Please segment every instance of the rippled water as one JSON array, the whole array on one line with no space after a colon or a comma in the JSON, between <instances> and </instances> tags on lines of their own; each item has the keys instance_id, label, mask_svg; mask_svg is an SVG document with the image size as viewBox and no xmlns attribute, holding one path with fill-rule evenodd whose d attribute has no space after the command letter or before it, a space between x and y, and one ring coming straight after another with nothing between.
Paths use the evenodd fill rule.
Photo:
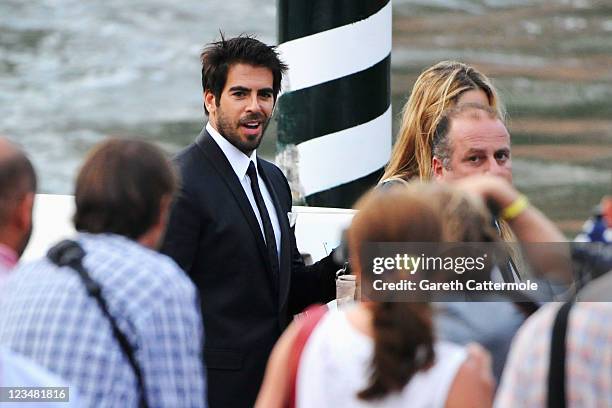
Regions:
<instances>
[{"instance_id":1,"label":"rippled water","mask_svg":"<svg viewBox=\"0 0 612 408\"><path fill-rule=\"evenodd\" d=\"M1 0L0 6L0 132L19 140L31 154L41 175L42 192L70 193L75 170L89 147L109 134L143 135L163 142L167 150L176 150L193 137L202 121L201 90L198 56L203 44L216 39L221 28L228 36L251 31L267 42L275 42L275 1L234 0L230 2L182 0L178 2L163 0L99 0L93 1L67 0L26 1L20 0Z\"/></svg>"},{"instance_id":2,"label":"rippled water","mask_svg":"<svg viewBox=\"0 0 612 408\"><path fill-rule=\"evenodd\" d=\"M235 0L228 2L193 0L89 0L0 0L0 132L20 141L30 153L41 176L41 191L69 194L77 166L91 146L109 134L139 136L155 140L172 153L193 140L203 122L198 54L202 46L217 37L220 28L229 36L244 32L255 33L268 44L276 41L276 0ZM612 8L608 1L570 0L549 1L469 0L394 0L392 83L394 111L398 112L420 70L440 60L453 58L472 63L494 79L508 107L515 160L515 181L532 199L569 230L573 230L603 194L612 192L612 68ZM274 156L273 128L263 146L263 155Z\"/></svg>"}]
</instances>

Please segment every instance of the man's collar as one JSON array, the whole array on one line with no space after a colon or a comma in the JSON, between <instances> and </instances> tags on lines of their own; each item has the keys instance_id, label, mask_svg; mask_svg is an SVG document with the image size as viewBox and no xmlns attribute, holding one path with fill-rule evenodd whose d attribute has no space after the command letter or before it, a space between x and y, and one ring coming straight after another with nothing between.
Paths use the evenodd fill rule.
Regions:
<instances>
[{"instance_id":1,"label":"man's collar","mask_svg":"<svg viewBox=\"0 0 612 408\"><path fill-rule=\"evenodd\" d=\"M257 165L256 150L252 152L250 157L247 156L233 145L224 137L208 122L206 126L207 131L220 148L230 163L234 171L240 180L242 180L246 174L248 168L251 161L255 164L257 170Z\"/></svg>"}]
</instances>

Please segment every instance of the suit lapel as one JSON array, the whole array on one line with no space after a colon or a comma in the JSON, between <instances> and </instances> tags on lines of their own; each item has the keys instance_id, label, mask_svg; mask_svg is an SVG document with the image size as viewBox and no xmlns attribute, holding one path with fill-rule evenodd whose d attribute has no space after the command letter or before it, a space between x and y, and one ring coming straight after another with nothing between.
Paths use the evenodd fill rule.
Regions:
<instances>
[{"instance_id":1,"label":"suit lapel","mask_svg":"<svg viewBox=\"0 0 612 408\"><path fill-rule=\"evenodd\" d=\"M260 175L269 191L275 208L281 231L280 247L279 280L279 288L278 292L279 300L279 309L286 302L288 295L291 270L290 230L286 209L283 208L274 184L272 182L258 158L258 170Z\"/></svg>"},{"instance_id":2,"label":"suit lapel","mask_svg":"<svg viewBox=\"0 0 612 408\"><path fill-rule=\"evenodd\" d=\"M270 269L267 252L259 224L242 186L229 162L220 148L204 128L196 140L196 143L205 156L219 174L222 179L226 184L237 202L255 237L260 255L261 255L268 270Z\"/></svg>"}]
</instances>

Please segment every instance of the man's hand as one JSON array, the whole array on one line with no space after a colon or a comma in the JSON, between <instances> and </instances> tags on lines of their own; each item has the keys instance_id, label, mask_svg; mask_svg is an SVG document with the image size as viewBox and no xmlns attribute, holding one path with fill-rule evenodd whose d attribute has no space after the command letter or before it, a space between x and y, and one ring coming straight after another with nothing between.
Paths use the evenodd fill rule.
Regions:
<instances>
[{"instance_id":1,"label":"man's hand","mask_svg":"<svg viewBox=\"0 0 612 408\"><path fill-rule=\"evenodd\" d=\"M453 185L462 190L476 195L482 199L489 206L493 205L498 211L508 207L520 197L520 193L508 182L503 178L487 175L477 175L468 177L454 182Z\"/></svg>"}]
</instances>

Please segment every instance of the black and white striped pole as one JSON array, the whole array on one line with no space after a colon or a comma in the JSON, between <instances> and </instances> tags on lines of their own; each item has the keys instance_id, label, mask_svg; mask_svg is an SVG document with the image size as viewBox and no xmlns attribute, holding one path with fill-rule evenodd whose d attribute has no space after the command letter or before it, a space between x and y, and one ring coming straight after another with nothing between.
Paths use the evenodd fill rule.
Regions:
<instances>
[{"instance_id":1,"label":"black and white striped pole","mask_svg":"<svg viewBox=\"0 0 612 408\"><path fill-rule=\"evenodd\" d=\"M390 155L392 143L390 89L390 66L392 17L390 0L278 0L279 32L279 49L282 59L290 66L277 107L279 153L276 161L286 173L295 196L304 198L310 206L350 207L360 195L377 182Z\"/></svg>"}]
</instances>

